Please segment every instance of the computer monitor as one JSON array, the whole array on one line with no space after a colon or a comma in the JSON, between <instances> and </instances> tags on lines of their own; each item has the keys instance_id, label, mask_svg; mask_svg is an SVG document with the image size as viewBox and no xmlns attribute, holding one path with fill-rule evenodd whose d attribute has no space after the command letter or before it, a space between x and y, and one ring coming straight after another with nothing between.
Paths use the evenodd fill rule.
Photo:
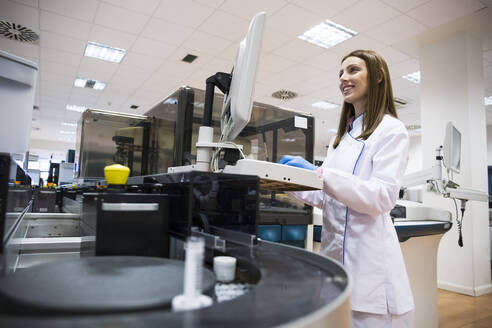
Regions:
<instances>
[{"instance_id":1,"label":"computer monitor","mask_svg":"<svg viewBox=\"0 0 492 328\"><path fill-rule=\"evenodd\" d=\"M447 169L456 173L460 173L461 163L461 134L457 128L451 123L453 122L448 122L446 126L444 143L443 150L443 161L444 165Z\"/></svg>"},{"instance_id":2,"label":"computer monitor","mask_svg":"<svg viewBox=\"0 0 492 328\"><path fill-rule=\"evenodd\" d=\"M229 89L224 95L224 99L221 116L221 141L230 141L234 140L248 123L250 120L252 110L253 96L257 70L261 49L266 16L266 12L260 12L254 16L250 23L248 31L245 37L240 43L231 73L232 77Z\"/></svg>"}]
</instances>

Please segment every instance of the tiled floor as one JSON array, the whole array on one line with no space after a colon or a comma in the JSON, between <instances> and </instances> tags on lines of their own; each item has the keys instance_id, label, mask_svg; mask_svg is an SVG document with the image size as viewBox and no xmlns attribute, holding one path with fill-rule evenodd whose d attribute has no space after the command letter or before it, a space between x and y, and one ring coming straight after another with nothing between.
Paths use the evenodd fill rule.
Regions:
<instances>
[{"instance_id":1,"label":"tiled floor","mask_svg":"<svg viewBox=\"0 0 492 328\"><path fill-rule=\"evenodd\" d=\"M492 328L492 293L478 297L475 297L458 294L443 290L438 290L438 302L439 328Z\"/></svg>"}]
</instances>

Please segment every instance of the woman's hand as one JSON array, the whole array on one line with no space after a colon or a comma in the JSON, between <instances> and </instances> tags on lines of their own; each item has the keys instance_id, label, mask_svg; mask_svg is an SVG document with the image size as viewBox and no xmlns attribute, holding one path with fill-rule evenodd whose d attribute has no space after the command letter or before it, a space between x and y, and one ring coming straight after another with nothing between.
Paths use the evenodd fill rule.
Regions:
<instances>
[{"instance_id":1,"label":"woman's hand","mask_svg":"<svg viewBox=\"0 0 492 328\"><path fill-rule=\"evenodd\" d=\"M280 159L279 164L282 164L301 168L311 170L315 170L316 166L306 160L300 156L295 156L285 155Z\"/></svg>"}]
</instances>

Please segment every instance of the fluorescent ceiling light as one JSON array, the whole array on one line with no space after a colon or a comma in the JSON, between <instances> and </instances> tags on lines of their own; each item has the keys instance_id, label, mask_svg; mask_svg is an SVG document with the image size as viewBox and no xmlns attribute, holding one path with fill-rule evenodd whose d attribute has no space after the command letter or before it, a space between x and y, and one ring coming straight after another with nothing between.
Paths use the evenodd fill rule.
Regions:
<instances>
[{"instance_id":1,"label":"fluorescent ceiling light","mask_svg":"<svg viewBox=\"0 0 492 328\"><path fill-rule=\"evenodd\" d=\"M76 78L74 82L75 87L90 88L97 90L102 90L105 88L106 84L106 83L100 81L82 78Z\"/></svg>"},{"instance_id":2,"label":"fluorescent ceiling light","mask_svg":"<svg viewBox=\"0 0 492 328\"><path fill-rule=\"evenodd\" d=\"M58 137L57 140L67 142L74 142L75 140L74 138L70 138L64 137L66 138L62 137Z\"/></svg>"},{"instance_id":3,"label":"fluorescent ceiling light","mask_svg":"<svg viewBox=\"0 0 492 328\"><path fill-rule=\"evenodd\" d=\"M313 107L321 109L334 109L339 107L341 105L327 101L320 101L312 104L310 105Z\"/></svg>"},{"instance_id":4,"label":"fluorescent ceiling light","mask_svg":"<svg viewBox=\"0 0 492 328\"><path fill-rule=\"evenodd\" d=\"M485 106L492 105L492 96L488 96L484 97L484 104Z\"/></svg>"},{"instance_id":5,"label":"fluorescent ceiling light","mask_svg":"<svg viewBox=\"0 0 492 328\"><path fill-rule=\"evenodd\" d=\"M358 34L358 33L348 28L329 20L326 20L310 29L303 34L297 37L299 38L324 48L329 48L334 46Z\"/></svg>"},{"instance_id":6,"label":"fluorescent ceiling light","mask_svg":"<svg viewBox=\"0 0 492 328\"><path fill-rule=\"evenodd\" d=\"M420 82L420 71L418 71L416 72L402 76L403 78L408 80L414 83L419 84Z\"/></svg>"},{"instance_id":7,"label":"fluorescent ceiling light","mask_svg":"<svg viewBox=\"0 0 492 328\"><path fill-rule=\"evenodd\" d=\"M61 130L59 131L61 134L74 135L75 133L75 131L70 131Z\"/></svg>"},{"instance_id":8,"label":"fluorescent ceiling light","mask_svg":"<svg viewBox=\"0 0 492 328\"><path fill-rule=\"evenodd\" d=\"M61 125L66 126L73 127L77 127L77 123L65 122L61 122Z\"/></svg>"},{"instance_id":9,"label":"fluorescent ceiling light","mask_svg":"<svg viewBox=\"0 0 492 328\"><path fill-rule=\"evenodd\" d=\"M67 103L66 108L67 110L72 111L79 112L83 112L88 108L84 106L83 106L68 104Z\"/></svg>"},{"instance_id":10,"label":"fluorescent ceiling light","mask_svg":"<svg viewBox=\"0 0 492 328\"><path fill-rule=\"evenodd\" d=\"M126 53L126 49L116 48L94 42L89 41L87 44L84 55L86 56L117 63L120 63Z\"/></svg>"},{"instance_id":11,"label":"fluorescent ceiling light","mask_svg":"<svg viewBox=\"0 0 492 328\"><path fill-rule=\"evenodd\" d=\"M280 140L286 142L287 142L291 143L296 141L296 139L294 138L284 138Z\"/></svg>"}]
</instances>

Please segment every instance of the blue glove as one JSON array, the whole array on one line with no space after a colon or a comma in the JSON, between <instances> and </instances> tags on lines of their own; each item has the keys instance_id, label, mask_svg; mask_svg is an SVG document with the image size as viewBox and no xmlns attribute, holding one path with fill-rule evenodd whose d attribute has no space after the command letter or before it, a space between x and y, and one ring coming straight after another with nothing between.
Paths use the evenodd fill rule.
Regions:
<instances>
[{"instance_id":1,"label":"blue glove","mask_svg":"<svg viewBox=\"0 0 492 328\"><path fill-rule=\"evenodd\" d=\"M279 164L281 164L288 165L305 169L311 170L315 170L316 166L306 160L300 156L295 156L285 155L280 159Z\"/></svg>"}]
</instances>

